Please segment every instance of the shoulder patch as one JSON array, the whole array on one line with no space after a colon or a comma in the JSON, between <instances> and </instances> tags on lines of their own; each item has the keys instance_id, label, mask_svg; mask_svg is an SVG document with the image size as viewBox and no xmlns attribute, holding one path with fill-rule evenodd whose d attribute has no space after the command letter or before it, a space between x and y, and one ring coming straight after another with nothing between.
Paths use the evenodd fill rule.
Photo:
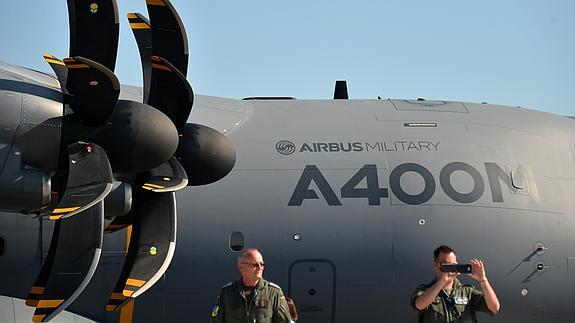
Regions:
<instances>
[{"instance_id":1,"label":"shoulder patch","mask_svg":"<svg viewBox=\"0 0 575 323\"><path fill-rule=\"evenodd\" d=\"M222 289L230 287L233 285L233 282L230 282L221 287Z\"/></svg>"},{"instance_id":2,"label":"shoulder patch","mask_svg":"<svg viewBox=\"0 0 575 323\"><path fill-rule=\"evenodd\" d=\"M211 317L213 317L214 318L218 316L220 312L220 308L219 304L214 304L212 308Z\"/></svg>"},{"instance_id":3,"label":"shoulder patch","mask_svg":"<svg viewBox=\"0 0 575 323\"><path fill-rule=\"evenodd\" d=\"M274 283L270 282L268 282L268 285L275 288L280 290L280 291L282 290L280 286Z\"/></svg>"}]
</instances>

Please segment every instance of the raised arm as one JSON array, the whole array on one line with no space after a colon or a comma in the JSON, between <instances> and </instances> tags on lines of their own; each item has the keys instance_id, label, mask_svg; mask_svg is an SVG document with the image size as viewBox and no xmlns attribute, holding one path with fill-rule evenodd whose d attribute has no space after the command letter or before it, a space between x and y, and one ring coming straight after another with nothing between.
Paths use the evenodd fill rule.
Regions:
<instances>
[{"instance_id":1,"label":"raised arm","mask_svg":"<svg viewBox=\"0 0 575 323\"><path fill-rule=\"evenodd\" d=\"M496 294L494 290L490 284L486 276L485 267L482 261L477 259L472 259L471 262L472 268L472 272L469 276L480 283L481 288L484 295L485 301L488 308L494 315L500 310L500 304Z\"/></svg>"}]
</instances>

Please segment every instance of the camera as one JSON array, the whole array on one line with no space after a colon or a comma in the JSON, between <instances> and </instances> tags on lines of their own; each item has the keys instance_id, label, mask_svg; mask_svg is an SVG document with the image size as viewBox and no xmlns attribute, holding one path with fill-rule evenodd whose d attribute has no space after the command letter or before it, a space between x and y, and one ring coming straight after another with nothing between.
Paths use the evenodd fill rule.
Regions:
<instances>
[{"instance_id":1,"label":"camera","mask_svg":"<svg viewBox=\"0 0 575 323\"><path fill-rule=\"evenodd\" d=\"M440 268L441 272L458 273L470 273L472 272L472 268L471 264L441 264Z\"/></svg>"}]
</instances>

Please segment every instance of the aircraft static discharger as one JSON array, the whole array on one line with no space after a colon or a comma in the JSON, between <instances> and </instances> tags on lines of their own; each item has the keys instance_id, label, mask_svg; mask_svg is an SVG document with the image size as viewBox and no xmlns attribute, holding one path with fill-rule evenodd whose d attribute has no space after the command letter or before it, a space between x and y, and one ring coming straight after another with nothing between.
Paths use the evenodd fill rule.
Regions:
<instances>
[{"instance_id":1,"label":"aircraft static discharger","mask_svg":"<svg viewBox=\"0 0 575 323\"><path fill-rule=\"evenodd\" d=\"M257 246L266 258L265 278L279 284L297 305L301 322L414 322L418 314L409 307L409 297L417 285L431 281L432 249L441 244L453 245L461 262L474 257L484 259L490 283L496 291L502 307L497 317L479 316L481 322L573 322L575 288L575 119L536 111L486 104L424 100L350 100L345 81L337 82L332 100L296 100L290 97L230 99L196 95L187 80L188 38L181 19L169 0L147 0L148 16L131 12L127 17L139 48L144 88L121 86L115 73L120 15L114 0L67 0L71 41L67 59L45 54L54 76L0 61L0 322L156 322L208 321L219 288L237 277L235 262L239 251Z\"/></svg>"}]
</instances>

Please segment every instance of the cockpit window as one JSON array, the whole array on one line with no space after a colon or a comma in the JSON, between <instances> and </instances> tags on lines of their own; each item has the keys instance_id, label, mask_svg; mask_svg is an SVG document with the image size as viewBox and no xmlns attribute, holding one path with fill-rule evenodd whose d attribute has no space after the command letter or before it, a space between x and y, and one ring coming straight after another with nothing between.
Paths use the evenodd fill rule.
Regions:
<instances>
[{"instance_id":1,"label":"cockpit window","mask_svg":"<svg viewBox=\"0 0 575 323\"><path fill-rule=\"evenodd\" d=\"M245 242L243 233L239 232L234 232L230 234L229 241L229 247L232 251L237 252L241 251L244 247Z\"/></svg>"}]
</instances>

